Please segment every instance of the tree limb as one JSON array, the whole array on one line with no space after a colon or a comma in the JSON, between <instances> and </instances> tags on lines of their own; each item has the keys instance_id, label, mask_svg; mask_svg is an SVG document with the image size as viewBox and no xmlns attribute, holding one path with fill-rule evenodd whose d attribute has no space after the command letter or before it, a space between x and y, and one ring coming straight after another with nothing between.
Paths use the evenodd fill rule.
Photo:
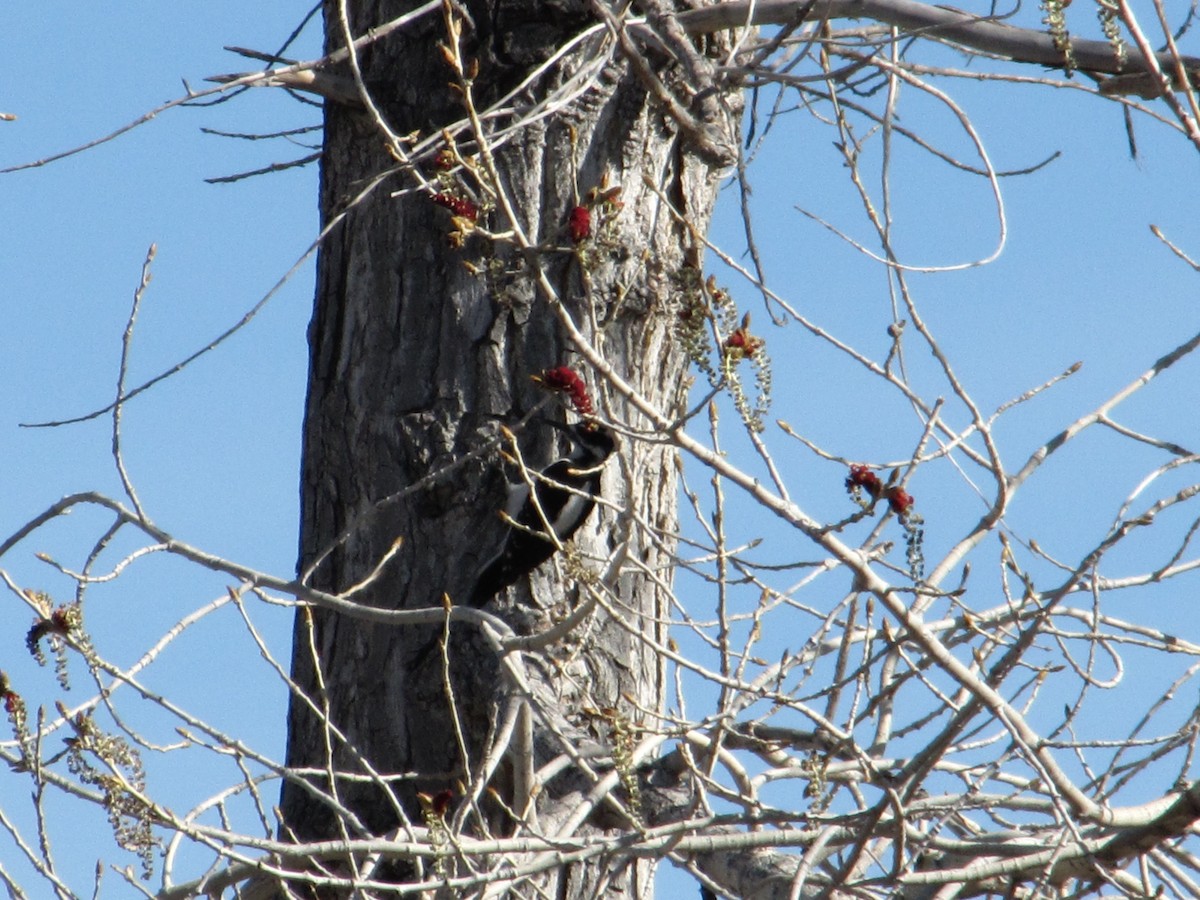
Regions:
<instances>
[{"instance_id":1,"label":"tree limb","mask_svg":"<svg viewBox=\"0 0 1200 900\"><path fill-rule=\"evenodd\" d=\"M1021 62L1063 68L1066 60L1048 32L1014 26L956 9L902 0L816 0L815 4L800 0L738 0L680 14L679 21L686 31L695 34L746 26L794 24L801 17L811 20L852 18L876 20L926 37ZM1138 49L1131 47L1123 66L1109 42L1072 38L1070 43L1075 69L1092 73L1136 77L1148 70L1147 59ZM1195 82L1200 69L1200 58L1185 56L1179 60ZM1161 51L1154 55L1163 71L1172 71L1176 63L1171 52Z\"/></svg>"}]
</instances>

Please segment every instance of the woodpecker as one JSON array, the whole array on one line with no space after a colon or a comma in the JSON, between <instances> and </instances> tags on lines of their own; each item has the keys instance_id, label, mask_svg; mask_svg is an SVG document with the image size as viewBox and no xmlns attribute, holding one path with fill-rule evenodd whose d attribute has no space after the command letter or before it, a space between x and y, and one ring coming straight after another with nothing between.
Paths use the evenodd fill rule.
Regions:
<instances>
[{"instance_id":1,"label":"woodpecker","mask_svg":"<svg viewBox=\"0 0 1200 900\"><path fill-rule=\"evenodd\" d=\"M609 429L592 419L565 427L574 445L568 455L555 461L535 476L511 487L505 515L513 522L501 550L483 569L469 598L469 604L478 607L550 558L561 543L569 540L584 523L593 509L599 490L603 467L615 448L615 438Z\"/></svg>"}]
</instances>

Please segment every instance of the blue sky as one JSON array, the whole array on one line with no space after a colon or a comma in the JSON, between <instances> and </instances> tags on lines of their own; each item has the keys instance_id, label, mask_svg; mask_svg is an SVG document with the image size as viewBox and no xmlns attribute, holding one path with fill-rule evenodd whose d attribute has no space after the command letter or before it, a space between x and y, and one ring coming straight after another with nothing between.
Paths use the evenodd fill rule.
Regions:
<instances>
[{"instance_id":1,"label":"blue sky","mask_svg":"<svg viewBox=\"0 0 1200 900\"><path fill-rule=\"evenodd\" d=\"M200 128L266 132L317 124L320 112L277 91L258 90L216 107L174 110L116 141L46 167L0 176L0 296L5 310L0 385L0 532L6 535L64 494L89 489L118 496L107 418L58 429L20 429L19 423L71 417L103 406L113 397L121 335L148 245L159 247L133 347L129 380L136 384L170 366L240 319L304 253L317 229L314 167L221 186L202 181L306 155L309 148L285 141L245 142L200 133ZM1083 359L1083 370L1037 403L1016 412L997 438L1013 462L1197 330L1197 274L1172 258L1147 228L1154 223L1199 257L1198 153L1179 136L1149 122L1138 124L1141 158L1130 161L1118 108L1078 93L960 82L950 86L976 123L999 169L1026 167L1060 150L1061 159L1031 176L1004 180L1011 233L1005 254L988 268L911 279L923 312L987 411ZM285 576L295 563L299 431L305 382L305 332L312 300L311 260L239 335L127 408L124 445L131 474L150 516L183 541ZM51 30L45 6L9 4L0 13L0 28L12 38L0 67L0 110L19 117L0 124L0 167L26 162L104 135L211 75L251 68L222 45L272 50L308 10L299 5L214 2L192 11L152 3L63 7ZM846 182L831 132L801 112L781 121L752 173L759 237L774 284L807 315L864 350L882 352L881 316L888 302L882 272L794 209L802 205L866 241L870 233ZM776 415L838 454L875 461L908 454L920 425L899 406L866 402L874 386L795 326L772 334L753 290L721 274L769 340L775 363ZM283 691L262 674L256 651L226 608L181 640L147 676L151 684L278 757L283 747ZM901 147L893 181L902 254L920 263L948 264L989 254L996 235L980 181L956 175ZM1065 552L1091 546L1148 461L1100 437L1075 451L1012 514ZM97 643L119 662L129 662L185 613L223 595L225 582L152 558L92 598L87 621ZM32 557L41 550L77 567L105 523L96 513L76 513L0 561L19 583L69 599L69 582ZM1200 366L1188 360L1121 414L1127 423L1197 448ZM0 665L30 697L54 697L51 672L34 669L22 645L30 616L12 600L0 604ZM779 459L808 491L798 499L816 515L845 515L839 473L780 439ZM911 486L929 521L930 557L978 511L933 481ZM906 91L905 121L965 154L965 144L945 114ZM737 254L740 237L734 193L728 188L711 237ZM289 614L255 609L270 644L286 664ZM66 852L71 874L85 884L95 856ZM151 777L166 795L189 795L151 763ZM310 29L292 56L315 56L320 38ZM737 526L752 533L762 522L747 509ZM1188 608L1175 596L1164 601L1171 617ZM1091 529L1078 523L1089 513L1101 516Z\"/></svg>"},{"instance_id":2,"label":"blue sky","mask_svg":"<svg viewBox=\"0 0 1200 900\"><path fill-rule=\"evenodd\" d=\"M301 256L317 231L316 172L314 167L228 185L206 185L203 180L293 159L313 151L285 141L245 142L200 133L201 126L233 132L272 131L319 124L319 110L272 91L257 91L218 107L175 110L112 143L43 168L0 177L0 218L6 225L0 256L7 326L3 336L0 493L4 498L0 527L6 535L57 498L82 489L121 495L110 451L110 419L59 429L21 429L17 423L69 417L103 406L114 396L121 337L148 246L159 248L131 354L129 381L139 384L199 348L241 318ZM182 540L285 576L294 570L297 525L299 440L305 383L305 330L311 308L313 269L310 261L241 334L131 407L124 424L126 463L150 516ZM207 3L191 12L150 2L105 9L75 4L50 34L46 9L7 4L0 17L12 49L0 67L0 110L19 116L0 130L0 166L29 161L101 136L182 93L182 78L201 90L208 75L252 68L222 45L274 50L307 10L294 4ZM278 759L283 749L284 690L264 675L257 650L227 608L190 629L144 677L149 684ZM184 615L225 594L225 581L154 558L132 568L127 590L94 593L87 617L94 639L117 663L130 664ZM22 584L70 600L67 580L32 558L43 550L75 568L107 522L95 512L80 511L31 540L2 564ZM97 855L136 867L138 861L112 847L102 815L58 804L51 806L71 828L56 839L57 856L75 889L86 894ZM52 703L53 672L35 669L22 643L32 618L11 599L0 605L0 665L32 702ZM152 783L185 807L230 778L228 769L205 753L193 755L188 779L173 778L162 756L143 750ZM260 609L255 614L286 666L291 614ZM147 703L127 703L125 712L160 743L179 739L154 723ZM321 41L314 29L299 42L303 56L316 55ZM67 704L91 694L80 670ZM130 896L111 872L103 896ZM9 844L0 855L11 872L18 857ZM72 847L72 828L98 838Z\"/></svg>"}]
</instances>

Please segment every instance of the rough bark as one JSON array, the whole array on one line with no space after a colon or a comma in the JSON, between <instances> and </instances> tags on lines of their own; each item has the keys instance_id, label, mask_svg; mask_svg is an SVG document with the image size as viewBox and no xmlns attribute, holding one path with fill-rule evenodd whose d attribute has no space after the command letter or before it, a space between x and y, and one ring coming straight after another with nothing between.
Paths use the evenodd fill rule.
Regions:
<instances>
[{"instance_id":1,"label":"rough bark","mask_svg":"<svg viewBox=\"0 0 1200 900\"><path fill-rule=\"evenodd\" d=\"M311 576L313 587L341 593L369 576L398 538L402 548L354 599L390 609L427 607L468 595L474 575L501 541L502 465L498 448L462 463L464 457L495 439L497 421L512 422L545 399L529 375L575 359L549 299L530 276L531 258L476 237L451 247L449 213L414 188L412 177L400 171L355 206L322 245L310 337L311 364L303 443L301 573L334 547ZM673 291L684 265L698 260L695 240L663 204L664 195L702 232L713 201L716 175L618 55L587 94L568 109L522 127L497 153L498 169L526 232L539 244L561 248L538 256L573 319L622 376L667 410L682 408L686 360L674 331ZM289 713L288 763L292 767L379 774L383 781L309 778L321 791L332 791L354 817L342 815L294 777L281 796L285 827L299 840L384 833L420 816L416 793L455 788L478 763L513 687L476 631L456 622L450 647L453 711L437 663L410 668L435 629L383 627L315 610L296 617L293 676L298 689ZM667 535L675 531L674 451L627 433L606 472L604 494L617 508L602 507L576 540L589 569L598 572L605 557L628 537L630 560L615 581L623 622L600 609L569 639L530 658L535 765L563 753L560 731L605 749L609 735L588 711L611 707L638 718L628 698L653 711L662 703L662 665L628 630L657 632L665 597L650 574L669 578L671 545L645 542L619 515L629 510ZM433 15L365 50L360 59L364 83L393 132L433 134L464 114L437 42L446 40L443 18ZM472 5L465 47L482 65L474 85L482 103L509 87L591 19L583 5L497 2ZM363 110L327 102L320 199L322 219L328 223L375 177L396 167L373 120ZM622 185L618 242L584 274L563 227L576 195L605 180ZM488 605L522 634L540 630L579 600L578 584L550 563ZM558 897L593 897L603 882L639 890L648 870L608 873L600 867L559 873ZM537 810L544 823L562 816L591 782L573 765L541 787ZM531 466L549 460L560 437L536 417L518 439ZM350 22L355 35L404 11L395 2L350 3ZM603 417L636 430L640 422L583 368ZM342 45L336 2L325 3L329 51ZM571 72L580 54L566 59L533 88L542 93ZM448 466L448 476L381 506L379 501ZM512 822L491 807L486 816L495 833L511 830ZM506 800L512 791L503 766L495 785ZM496 210L486 224L498 232L509 227ZM562 421L563 411L550 405L543 414ZM460 747L452 712L462 724ZM387 877L410 877L401 866Z\"/></svg>"}]
</instances>

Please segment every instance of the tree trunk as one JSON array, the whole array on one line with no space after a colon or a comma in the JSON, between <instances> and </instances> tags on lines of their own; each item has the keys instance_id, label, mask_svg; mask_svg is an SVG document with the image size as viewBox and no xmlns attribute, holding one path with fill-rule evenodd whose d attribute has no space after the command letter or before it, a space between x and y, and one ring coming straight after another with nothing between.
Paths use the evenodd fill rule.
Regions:
<instances>
[{"instance_id":1,"label":"tree trunk","mask_svg":"<svg viewBox=\"0 0 1200 900\"><path fill-rule=\"evenodd\" d=\"M661 632L673 545L648 541L623 512L635 515L663 536L675 533L674 450L636 435L645 424L576 355L554 307L557 301L616 371L665 410L683 411L687 358L676 332L678 285L701 256L696 240L670 211L668 201L702 234L712 206L717 172L657 104L617 51L588 91L567 107L518 127L494 153L499 177L535 253L473 233L457 247L451 215L397 165L371 113L327 102L320 199L323 223L342 213L374 178L396 171L355 204L322 244L310 338L311 362L303 444L300 568L319 589L339 594L377 574L350 599L387 610L432 607L467 596L481 567L501 543L504 473L496 424L515 422L547 397L528 376L567 363L583 372L602 418L623 427L618 451L605 470L602 504L576 539L584 569L599 574L610 554L628 540L626 563L611 585L619 603L597 610L565 640L527 655L534 769L573 747L595 746L611 757L611 724L639 722L663 701L662 661L633 632L664 642ZM297 614L292 672L297 688L289 713L288 766L316 771L285 783L281 808L290 837L306 840L386 834L406 821L422 822L417 794L455 790L451 816L517 693L475 626L453 622L447 691L439 652L413 664L440 626L388 627L312 609ZM394 134L429 136L464 118L463 98L438 45L448 40L444 16L436 12L361 51L362 83ZM567 39L593 23L585 5L480 1L464 26L464 55L478 60L475 101L481 109L516 84ZM542 631L581 600L580 573L558 556L485 606L522 635ZM551 834L609 762L601 758L561 770L535 789L538 824ZM573 247L565 225L578 196L604 184L620 186L621 208L610 236ZM640 893L646 869L612 873L602 866L563 868L548 877L552 897L590 897L617 886ZM544 419L569 420L573 414L550 404L517 433L518 445L530 468L548 463L563 439ZM602 32L552 68L515 102L526 109L561 85L609 38ZM355 36L402 13L395 2L350 2L350 26ZM518 826L500 804L486 803L468 829L510 835ZM491 783L507 805L520 800L521 775L506 761ZM326 1L327 51L343 46L337 3ZM479 219L492 233L512 230L499 207ZM413 879L412 867L375 870L376 879ZM533 276L540 265L557 300ZM508 126L521 117L519 111L488 126ZM437 175L430 160L419 167L428 179ZM400 550L375 573L396 540ZM723 125L736 135L736 113ZM463 155L476 149L460 136Z\"/></svg>"}]
</instances>

